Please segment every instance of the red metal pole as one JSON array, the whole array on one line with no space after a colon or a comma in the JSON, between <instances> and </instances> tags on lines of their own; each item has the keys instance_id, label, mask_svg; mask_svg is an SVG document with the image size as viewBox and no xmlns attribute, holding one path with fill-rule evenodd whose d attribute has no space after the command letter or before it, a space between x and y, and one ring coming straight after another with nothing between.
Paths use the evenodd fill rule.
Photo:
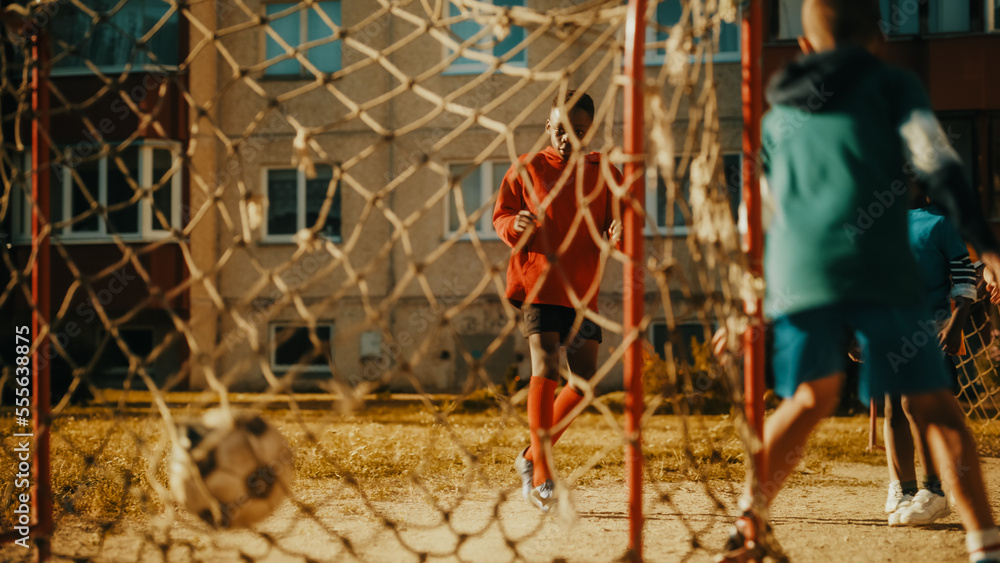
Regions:
<instances>
[{"instance_id":1,"label":"red metal pole","mask_svg":"<svg viewBox=\"0 0 1000 563\"><path fill-rule=\"evenodd\" d=\"M625 44L624 129L624 151L628 159L625 164L625 176L629 182L627 205L623 218L624 250L629 259L624 268L624 325L626 339L640 326L644 315L645 294L644 283L644 215L636 211L636 202L641 210L645 201L645 138L644 115L645 21L646 0L629 0ZM642 349L640 335L634 334L635 338L624 354L624 381L626 392L625 431L629 439L625 453L626 471L629 494L629 555L632 561L642 561L642 534L643 530L641 418L644 410L644 394L642 380Z\"/></svg>"},{"instance_id":2,"label":"red metal pole","mask_svg":"<svg viewBox=\"0 0 1000 563\"><path fill-rule=\"evenodd\" d=\"M761 139L760 122L763 109L761 66L762 17L760 0L751 0L742 21L741 38L743 121L743 200L747 209L748 228L744 238L751 271L758 276L763 275L763 235L761 221L761 205L757 164ZM752 305L754 321L744 335L745 350L744 363L744 391L746 415L749 423L759 437L763 438L764 407L763 403L764 385L764 331L762 305L759 299ZM761 450L754 455L758 483L762 482L767 474L766 459Z\"/></svg>"},{"instance_id":3,"label":"red metal pole","mask_svg":"<svg viewBox=\"0 0 1000 563\"><path fill-rule=\"evenodd\" d=\"M31 75L32 99L32 195L34 203L31 221L32 246L36 253L36 260L32 272L32 295L36 305L32 318L32 336L38 339L40 327L48 324L50 317L50 234L40 237L41 216L51 225L49 180L50 150L48 138L49 126L49 94L47 86L48 60L47 36L40 29L35 36L32 48L33 69ZM33 485L33 505L36 521L34 535L39 562L49 557L49 538L53 528L49 438L50 420L50 365L48 337L38 342L33 359L34 372L33 391L33 428L35 443L33 462L35 481Z\"/></svg>"}]
</instances>

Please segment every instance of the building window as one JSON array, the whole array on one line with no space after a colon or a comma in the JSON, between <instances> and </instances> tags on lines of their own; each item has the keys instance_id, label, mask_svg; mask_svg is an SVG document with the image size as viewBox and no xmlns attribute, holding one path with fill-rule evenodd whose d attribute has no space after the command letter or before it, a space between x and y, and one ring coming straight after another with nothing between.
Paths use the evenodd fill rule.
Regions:
<instances>
[{"instance_id":1,"label":"building window","mask_svg":"<svg viewBox=\"0 0 1000 563\"><path fill-rule=\"evenodd\" d=\"M695 366L698 358L706 351L698 349L706 346L706 326L699 323L691 323L677 324L671 333L666 322L652 322L649 329L649 338L656 352L662 359L666 359L666 348L668 344L672 344L672 354L675 362L689 366Z\"/></svg>"},{"instance_id":2,"label":"building window","mask_svg":"<svg viewBox=\"0 0 1000 563\"><path fill-rule=\"evenodd\" d=\"M265 12L269 20L269 29L293 49L301 49L306 59L320 72L331 73L341 69L341 40L330 40L341 26L341 4L339 0L321 1L300 9L303 4L295 3L265 3ZM265 69L265 76L306 76L312 73L295 57L289 57L288 52L265 27L265 56L268 61L276 60Z\"/></svg>"},{"instance_id":3,"label":"building window","mask_svg":"<svg viewBox=\"0 0 1000 563\"><path fill-rule=\"evenodd\" d=\"M280 372L296 368L301 371L315 373L330 373L332 360L332 349L331 340L333 329L333 324L318 324L312 332L308 326L292 324L270 324L269 329L269 345L272 370Z\"/></svg>"},{"instance_id":4,"label":"building window","mask_svg":"<svg viewBox=\"0 0 1000 563\"><path fill-rule=\"evenodd\" d=\"M155 375L152 365L146 363L149 355L154 347L154 336L152 328L130 328L118 328L119 340L127 346L131 356L135 357L140 365L144 365L148 374L155 380ZM129 357L122 350L119 342L113 337L108 342L105 348L103 362L103 374L113 379L123 380L127 377L129 370Z\"/></svg>"},{"instance_id":5,"label":"building window","mask_svg":"<svg viewBox=\"0 0 1000 563\"><path fill-rule=\"evenodd\" d=\"M462 226L463 218L459 213L459 196L466 219L477 212L483 212L475 222L475 230L478 237L497 237L492 221L494 196L499 190L505 175L510 166L510 161L485 161L478 167L470 163L451 163L450 168L452 178L459 179L446 196L447 214L446 234L468 233L468 228Z\"/></svg>"},{"instance_id":6,"label":"building window","mask_svg":"<svg viewBox=\"0 0 1000 563\"><path fill-rule=\"evenodd\" d=\"M126 239L141 239L167 236L171 227L180 227L181 191L181 157L179 144L152 141L135 144L121 150L114 156L109 155L109 147L105 146L98 157L80 155L72 149L65 152L64 162L53 182L54 187L61 185L62 198L53 198L51 213L56 220L72 222L62 228L61 235L66 239L80 239L105 238L114 232ZM98 213L92 210L92 202L107 208L107 221ZM153 192L148 196L141 196L136 189Z\"/></svg>"},{"instance_id":7,"label":"building window","mask_svg":"<svg viewBox=\"0 0 1000 563\"><path fill-rule=\"evenodd\" d=\"M24 152L4 151L3 156L3 186L9 186L9 210L5 217L2 232L11 232L11 240L3 240L3 242L21 242L30 241L31 235L31 153L30 149Z\"/></svg>"},{"instance_id":8,"label":"building window","mask_svg":"<svg viewBox=\"0 0 1000 563\"><path fill-rule=\"evenodd\" d=\"M304 229L316 229L317 234L338 242L341 237L341 196L338 182L334 182L333 167L329 165L316 165L316 178L308 179L303 171L297 168L272 168L264 170L264 183L266 187L267 213L264 236L265 240L273 242L290 242L296 233ZM330 203L325 216L321 214L328 199Z\"/></svg>"},{"instance_id":9,"label":"building window","mask_svg":"<svg viewBox=\"0 0 1000 563\"><path fill-rule=\"evenodd\" d=\"M880 0L880 9L882 18L878 24L884 36L915 35L920 33L920 24L919 3L909 0Z\"/></svg>"},{"instance_id":10,"label":"building window","mask_svg":"<svg viewBox=\"0 0 1000 563\"><path fill-rule=\"evenodd\" d=\"M987 31L1000 31L1000 0L987 0L986 8L986 12Z\"/></svg>"},{"instance_id":11,"label":"building window","mask_svg":"<svg viewBox=\"0 0 1000 563\"><path fill-rule=\"evenodd\" d=\"M684 207L669 194L666 182L654 172L647 177L647 186L655 186L655 190L646 189L646 210L653 210L655 223L661 234L672 234L681 235L687 233L687 219L684 213ZM722 170L718 186L728 196L733 220L737 221L742 194L742 153L737 153L723 154ZM680 195L688 202L690 197L690 163L683 177L679 179ZM677 158L674 166L679 167L681 159ZM668 208L668 201L674 201L672 208Z\"/></svg>"},{"instance_id":12,"label":"building window","mask_svg":"<svg viewBox=\"0 0 1000 563\"><path fill-rule=\"evenodd\" d=\"M777 4L777 32L776 39L783 40L793 40L803 35L801 15L803 0L780 0Z\"/></svg>"},{"instance_id":13,"label":"building window","mask_svg":"<svg viewBox=\"0 0 1000 563\"><path fill-rule=\"evenodd\" d=\"M86 65L88 61L107 72L121 72L130 63L133 71L170 68L178 65L179 10L173 3L160 0L92 0L79 4L65 0L61 0L49 27L53 33L53 74L93 73ZM144 47L139 48L136 43L153 29L157 30L147 41ZM85 5L97 15L91 15L78 6ZM108 17L101 22L97 17Z\"/></svg>"},{"instance_id":14,"label":"building window","mask_svg":"<svg viewBox=\"0 0 1000 563\"><path fill-rule=\"evenodd\" d=\"M453 3L449 3L449 15L455 21L450 26L454 39L460 44L468 41L475 37L479 38L476 42L466 47L466 51L477 51L491 57L506 58L506 64L523 67L527 65L527 50L525 46L517 50L518 46L525 38L525 28L511 25L508 34L502 40L489 30L493 26L479 24L466 10ZM462 74L481 73L490 66L486 63L470 57L460 56L451 63L446 72L452 74ZM493 0L492 5L497 6L508 7L525 5L524 0ZM455 53L450 49L446 51L446 56L451 56Z\"/></svg>"},{"instance_id":15,"label":"building window","mask_svg":"<svg viewBox=\"0 0 1000 563\"><path fill-rule=\"evenodd\" d=\"M970 1L942 0L928 0L928 33L944 33L967 32L971 30Z\"/></svg>"},{"instance_id":16,"label":"building window","mask_svg":"<svg viewBox=\"0 0 1000 563\"><path fill-rule=\"evenodd\" d=\"M655 25L647 26L647 43L654 43L661 45L669 39L669 28L678 24L685 10L680 0L664 0L656 5L655 18ZM740 60L740 23L738 19L733 23L722 21L719 30L718 46L714 53L714 60L721 62ZM646 64L662 64L666 55L665 48L661 46L654 49L647 50L646 57Z\"/></svg>"}]
</instances>

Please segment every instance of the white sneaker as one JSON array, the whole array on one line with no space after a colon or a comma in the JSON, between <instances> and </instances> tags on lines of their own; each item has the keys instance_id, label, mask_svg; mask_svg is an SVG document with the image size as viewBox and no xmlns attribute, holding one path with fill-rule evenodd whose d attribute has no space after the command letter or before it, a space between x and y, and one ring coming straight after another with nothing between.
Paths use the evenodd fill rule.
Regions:
<instances>
[{"instance_id":1,"label":"white sneaker","mask_svg":"<svg viewBox=\"0 0 1000 563\"><path fill-rule=\"evenodd\" d=\"M531 491L529 499L532 503L543 512L549 512L550 508L555 504L556 500L554 492L554 482L550 479Z\"/></svg>"},{"instance_id":2,"label":"white sneaker","mask_svg":"<svg viewBox=\"0 0 1000 563\"><path fill-rule=\"evenodd\" d=\"M888 494L885 506L885 510L886 514L892 514L900 507L900 503L906 500L910 500L914 497L911 495L904 495L899 480L889 482Z\"/></svg>"},{"instance_id":3,"label":"white sneaker","mask_svg":"<svg viewBox=\"0 0 1000 563\"><path fill-rule=\"evenodd\" d=\"M932 523L938 519L946 516L951 513L945 496L937 495L926 489L921 489L915 496L909 505L902 513L899 518L899 525L924 525Z\"/></svg>"},{"instance_id":4,"label":"white sneaker","mask_svg":"<svg viewBox=\"0 0 1000 563\"><path fill-rule=\"evenodd\" d=\"M530 447L530 446L519 453L516 457L514 463L515 470L518 472L522 480L522 494L524 499L528 500L533 488L533 462L526 459L524 455Z\"/></svg>"},{"instance_id":5,"label":"white sneaker","mask_svg":"<svg viewBox=\"0 0 1000 563\"><path fill-rule=\"evenodd\" d=\"M903 514L904 514L911 504L914 497L913 495L904 495L897 505L897 509L888 515L888 525L891 527L901 526L900 519Z\"/></svg>"}]
</instances>

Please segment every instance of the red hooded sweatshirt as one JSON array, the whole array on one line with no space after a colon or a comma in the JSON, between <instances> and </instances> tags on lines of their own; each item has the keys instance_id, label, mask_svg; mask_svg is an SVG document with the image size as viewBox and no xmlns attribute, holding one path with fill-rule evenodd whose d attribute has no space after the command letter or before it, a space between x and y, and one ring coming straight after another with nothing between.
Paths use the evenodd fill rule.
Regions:
<instances>
[{"instance_id":1,"label":"red hooded sweatshirt","mask_svg":"<svg viewBox=\"0 0 1000 563\"><path fill-rule=\"evenodd\" d=\"M554 148L548 147L540 153L519 156L525 170L520 175L515 164L505 174L495 206L493 221L497 233L513 249L528 231L517 233L513 229L518 211L527 210L538 218L537 226L519 251L513 252L508 267L506 297L511 300L526 302L532 292L537 291L531 303L574 307L569 295L570 288L580 300L594 287L594 292L587 304L591 310L597 311L598 270L600 249L598 241L607 233L612 221L612 192L602 171L601 154L593 152L585 156L584 162L569 166ZM615 167L608 164L607 168L617 185L622 185L623 177ZM583 171L581 182L578 177L581 167Z\"/></svg>"}]
</instances>

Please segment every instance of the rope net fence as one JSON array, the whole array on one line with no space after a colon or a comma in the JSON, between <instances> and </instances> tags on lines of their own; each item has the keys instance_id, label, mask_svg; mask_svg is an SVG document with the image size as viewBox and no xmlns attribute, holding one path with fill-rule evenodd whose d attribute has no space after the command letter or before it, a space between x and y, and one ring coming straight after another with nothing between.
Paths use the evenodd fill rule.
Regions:
<instances>
[{"instance_id":1,"label":"rope net fence","mask_svg":"<svg viewBox=\"0 0 1000 563\"><path fill-rule=\"evenodd\" d=\"M622 152L625 6L618 2L423 0L340 2L62 0L27 4L0 3L5 22L0 95L2 261L9 278L0 294L3 388L0 522L3 560L29 559L20 539L27 488L18 475L25 448L41 456L24 411L24 357L40 352L30 374L50 373L52 415L35 423L49 434L54 524L47 547L53 560L188 561L610 560L628 556L626 501L621 357L635 338L647 340L643 428L647 555L651 560L709 560L723 541L753 444L742 414L741 368L711 355L709 341L717 329L727 327L732 350L749 321L742 304L762 289L745 265L735 220L741 182L738 88L739 5L731 0L649 2L646 31L646 198L636 201L617 172L631 157ZM603 332L594 375L584 380L559 361L560 385L573 385L584 399L540 438L551 464L558 503L545 515L525 501L513 462L530 441L526 410L532 362L520 311L505 297L507 263L530 252L526 236L511 248L498 235L492 218L504 176L529 177L519 155L541 153L550 143L549 128L570 127L565 115L585 91L594 98L593 125L572 140L565 173L547 189L552 198L528 199L542 230L559 196L577 202L566 231L598 248L593 284L563 288L574 309ZM623 266L634 259L644 268L646 315L640 327L623 326ZM646 223L646 255L629 258L604 231L629 206ZM595 217L581 170L597 161L610 216ZM22 332L47 298L49 313L28 336ZM31 78L37 71L48 104L32 98ZM32 291L33 274L49 280L48 296ZM545 257L551 264L572 258L558 245ZM32 214L38 217L38 244L32 246ZM536 284L558 275L549 267Z\"/></svg>"},{"instance_id":2,"label":"rope net fence","mask_svg":"<svg viewBox=\"0 0 1000 563\"><path fill-rule=\"evenodd\" d=\"M981 289L979 299L973 306L963 334L964 340L965 354L952 357L957 370L959 390L956 394L968 418L987 424L992 424L1000 414L1000 380L998 376L997 363L1000 358L1000 348L997 341L998 331L990 320L995 314L995 310Z\"/></svg>"}]
</instances>

